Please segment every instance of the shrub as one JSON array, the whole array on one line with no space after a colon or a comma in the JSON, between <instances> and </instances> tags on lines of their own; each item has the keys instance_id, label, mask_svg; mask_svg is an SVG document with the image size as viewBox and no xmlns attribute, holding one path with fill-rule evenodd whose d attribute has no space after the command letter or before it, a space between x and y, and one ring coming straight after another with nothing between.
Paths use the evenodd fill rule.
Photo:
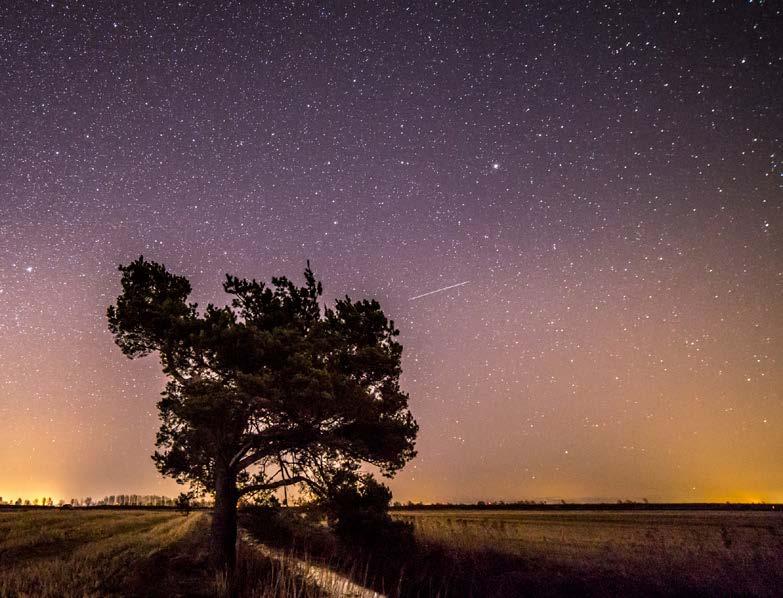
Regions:
<instances>
[{"instance_id":1,"label":"shrub","mask_svg":"<svg viewBox=\"0 0 783 598\"><path fill-rule=\"evenodd\" d=\"M387 512L393 495L388 487L376 481L369 473L362 476L348 477L336 486L332 493L323 503L329 523L337 536L345 543L375 550L381 550L385 553L407 550L413 543L413 527L409 523L392 519Z\"/></svg>"}]
</instances>

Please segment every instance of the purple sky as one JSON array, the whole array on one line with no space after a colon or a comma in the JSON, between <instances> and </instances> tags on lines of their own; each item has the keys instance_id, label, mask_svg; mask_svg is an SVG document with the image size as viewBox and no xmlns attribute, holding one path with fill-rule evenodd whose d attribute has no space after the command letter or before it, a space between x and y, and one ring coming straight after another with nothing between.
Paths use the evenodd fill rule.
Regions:
<instances>
[{"instance_id":1,"label":"purple sky","mask_svg":"<svg viewBox=\"0 0 783 598\"><path fill-rule=\"evenodd\" d=\"M626 3L397 3L125 2L38 2L9 0L0 9L0 496L99 496L123 492L176 494L177 485L160 479L151 462L162 378L154 358L133 362L122 357L106 328L105 310L119 292L118 265L143 254L192 279L197 301L225 302L219 288L225 272L264 279L281 273L298 280L309 258L328 296L376 297L402 330L404 379L420 429L419 456L391 484L400 501L599 497L662 500L783 500L783 400L783 169L783 16L778 2L656 4L653 10Z\"/></svg>"}]
</instances>

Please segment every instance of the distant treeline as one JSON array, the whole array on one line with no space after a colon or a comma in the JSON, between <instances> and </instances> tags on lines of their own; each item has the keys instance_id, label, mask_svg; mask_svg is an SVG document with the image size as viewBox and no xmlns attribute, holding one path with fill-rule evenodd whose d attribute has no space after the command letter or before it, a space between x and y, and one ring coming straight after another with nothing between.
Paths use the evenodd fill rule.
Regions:
<instances>
[{"instance_id":1,"label":"distant treeline","mask_svg":"<svg viewBox=\"0 0 783 598\"><path fill-rule=\"evenodd\" d=\"M734 511L783 511L783 503L664 503L640 502L626 500L613 503L581 503L534 501L530 500L515 502L491 502L479 501L475 503L406 503L394 502L389 509L393 511L436 511L457 510L518 511L522 510L537 511L666 511L673 510L694 511L711 510ZM96 501L89 497L82 499L72 499L68 502L61 499L55 503L49 498L30 500L17 499L12 501L4 501L0 496L0 510L12 508L69 508L120 509L128 508L141 509L169 509L183 506L177 499L154 495L111 495ZM207 509L213 507L213 500L190 498L187 502L189 509ZM297 511L303 507L293 506L287 508ZM251 505L244 504L239 507L250 507Z\"/></svg>"},{"instance_id":2,"label":"distant treeline","mask_svg":"<svg viewBox=\"0 0 783 598\"><path fill-rule=\"evenodd\" d=\"M740 511L783 511L783 503L660 503L625 501L619 501L615 503L570 503L562 501L558 503L530 501L512 502L488 502L480 501L476 503L439 503L429 504L408 502L404 504L396 502L390 507L392 511L408 510L428 511L451 510L505 510L558 511L562 510L577 511L618 511L622 510L655 511L682 510L690 511L711 510Z\"/></svg>"},{"instance_id":3,"label":"distant treeline","mask_svg":"<svg viewBox=\"0 0 783 598\"><path fill-rule=\"evenodd\" d=\"M91 497L79 498L73 498L68 501L60 499L55 503L51 497L43 497L39 499L18 499L5 501L0 496L0 507L70 507L74 508L89 507L125 507L140 508L154 507L167 508L179 506L176 499L160 495L121 494L108 496L95 500ZM188 503L195 508L211 506L212 501L191 499Z\"/></svg>"}]
</instances>

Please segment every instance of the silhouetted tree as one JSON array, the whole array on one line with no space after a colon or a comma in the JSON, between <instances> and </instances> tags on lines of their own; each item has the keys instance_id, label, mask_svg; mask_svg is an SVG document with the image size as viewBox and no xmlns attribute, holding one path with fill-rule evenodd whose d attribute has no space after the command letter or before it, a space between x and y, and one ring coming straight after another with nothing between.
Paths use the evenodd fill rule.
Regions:
<instances>
[{"instance_id":1,"label":"silhouetted tree","mask_svg":"<svg viewBox=\"0 0 783 598\"><path fill-rule=\"evenodd\" d=\"M394 551L410 549L413 538L413 530L410 524L392 519L389 515L388 511L392 495L388 487L378 482L369 474L360 475L355 472L342 472L334 478L328 494L319 501L327 516L328 522L343 541L360 546L371 548L374 555L379 556L387 555Z\"/></svg>"},{"instance_id":2,"label":"silhouetted tree","mask_svg":"<svg viewBox=\"0 0 783 598\"><path fill-rule=\"evenodd\" d=\"M323 292L308 264L303 288L283 277L272 279L272 285L227 276L222 288L233 298L230 307L208 305L200 314L196 304L187 302L192 287L186 278L169 273L164 266L141 258L122 267L122 293L108 311L109 328L124 354L134 359L157 351L168 382L158 406L162 421L156 443L159 449L153 457L160 472L216 496L212 524L212 549L219 562L232 568L235 559L236 507L239 498L299 483L317 496L327 496L332 480L342 472L356 472L363 462L377 466L385 476L391 476L415 455L414 443L418 428L408 409L408 395L399 389L401 346L396 340L398 332L375 301L337 300L333 308L322 308L318 301Z\"/></svg>"},{"instance_id":3,"label":"silhouetted tree","mask_svg":"<svg viewBox=\"0 0 783 598\"><path fill-rule=\"evenodd\" d=\"M191 491L187 492L181 492L176 500L176 508L185 515L187 516L190 512L192 508L192 502L194 498L194 493Z\"/></svg>"}]
</instances>

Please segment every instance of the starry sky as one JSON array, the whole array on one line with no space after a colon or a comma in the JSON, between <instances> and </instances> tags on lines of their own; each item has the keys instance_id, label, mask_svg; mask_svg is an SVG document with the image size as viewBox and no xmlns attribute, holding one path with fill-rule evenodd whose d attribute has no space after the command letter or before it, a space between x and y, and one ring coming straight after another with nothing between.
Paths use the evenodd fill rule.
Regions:
<instances>
[{"instance_id":1,"label":"starry sky","mask_svg":"<svg viewBox=\"0 0 783 598\"><path fill-rule=\"evenodd\" d=\"M158 475L150 458L158 423L155 405L163 383L156 358L131 361L122 356L107 330L105 309L119 293L118 265L143 255L191 278L196 301L226 303L220 286L226 272L265 280L280 273L299 280L308 258L325 285L325 296L376 297L402 331L404 384L420 427L417 458L390 484L399 501L520 499L783 500L783 35L783 10L778 2L414 2L131 2L6 0L0 4L0 496L94 496L132 492L176 495L180 487Z\"/></svg>"}]
</instances>

